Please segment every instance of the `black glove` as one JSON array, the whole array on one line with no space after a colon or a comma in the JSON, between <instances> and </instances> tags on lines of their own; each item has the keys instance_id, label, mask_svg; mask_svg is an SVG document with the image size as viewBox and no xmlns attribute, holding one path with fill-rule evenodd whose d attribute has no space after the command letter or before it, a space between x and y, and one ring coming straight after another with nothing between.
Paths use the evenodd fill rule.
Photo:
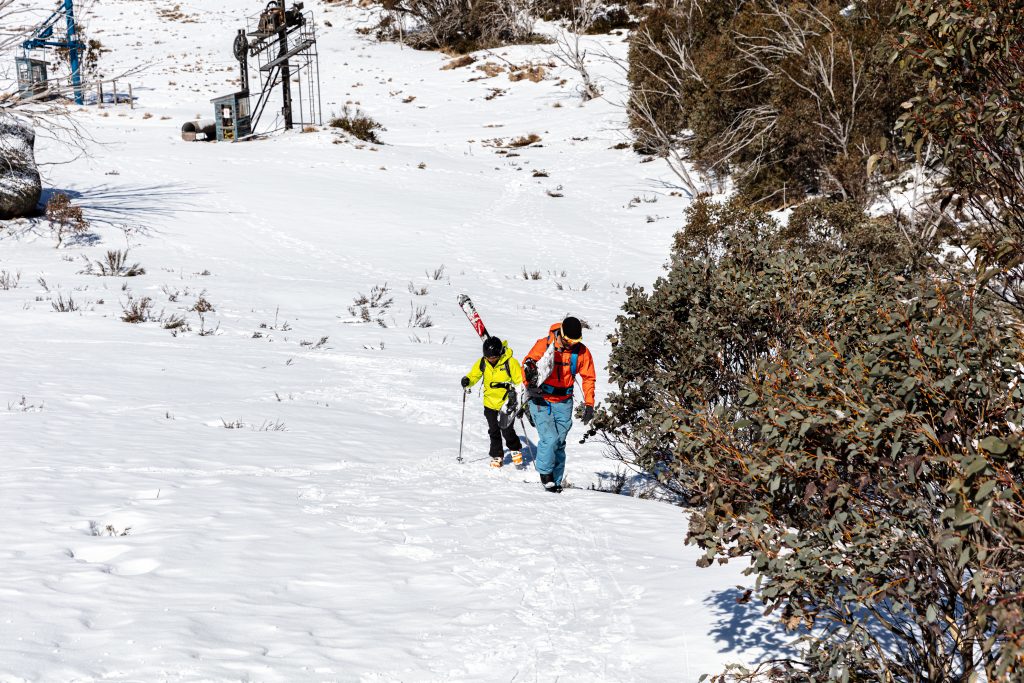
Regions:
<instances>
[{"instance_id":1,"label":"black glove","mask_svg":"<svg viewBox=\"0 0 1024 683\"><path fill-rule=\"evenodd\" d=\"M584 409L583 414L581 419L584 424L589 424L593 420L595 411L593 406L587 405Z\"/></svg>"},{"instance_id":2,"label":"black glove","mask_svg":"<svg viewBox=\"0 0 1024 683\"><path fill-rule=\"evenodd\" d=\"M538 377L538 373L535 360L529 359L524 364L524 374L527 385L534 386L537 384Z\"/></svg>"},{"instance_id":3,"label":"black glove","mask_svg":"<svg viewBox=\"0 0 1024 683\"><path fill-rule=\"evenodd\" d=\"M468 377L465 376L461 378L461 385L464 389L465 388L469 387L470 383L470 381Z\"/></svg>"}]
</instances>

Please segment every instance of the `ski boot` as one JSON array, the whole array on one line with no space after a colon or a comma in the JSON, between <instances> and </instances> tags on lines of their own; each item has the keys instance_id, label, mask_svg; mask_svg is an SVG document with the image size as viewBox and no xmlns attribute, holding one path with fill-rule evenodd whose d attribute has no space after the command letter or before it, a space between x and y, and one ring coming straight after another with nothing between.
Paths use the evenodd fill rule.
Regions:
<instances>
[{"instance_id":1,"label":"ski boot","mask_svg":"<svg viewBox=\"0 0 1024 683\"><path fill-rule=\"evenodd\" d=\"M503 458L492 458L491 460L490 467L495 468L501 468L503 465Z\"/></svg>"},{"instance_id":2,"label":"ski boot","mask_svg":"<svg viewBox=\"0 0 1024 683\"><path fill-rule=\"evenodd\" d=\"M561 490L554 481L553 475L549 473L550 474L540 474L540 480L546 491L554 493L559 493Z\"/></svg>"},{"instance_id":3,"label":"ski boot","mask_svg":"<svg viewBox=\"0 0 1024 683\"><path fill-rule=\"evenodd\" d=\"M522 452L517 450L511 452L511 460L513 464L517 467L522 467L523 463L523 459Z\"/></svg>"}]
</instances>

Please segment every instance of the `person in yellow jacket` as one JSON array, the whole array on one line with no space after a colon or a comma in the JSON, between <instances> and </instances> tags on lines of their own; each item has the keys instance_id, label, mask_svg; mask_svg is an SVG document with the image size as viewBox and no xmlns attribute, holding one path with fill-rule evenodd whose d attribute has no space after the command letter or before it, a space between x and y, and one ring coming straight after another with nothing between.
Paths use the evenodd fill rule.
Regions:
<instances>
[{"instance_id":1,"label":"person in yellow jacket","mask_svg":"<svg viewBox=\"0 0 1024 683\"><path fill-rule=\"evenodd\" d=\"M461 380L462 386L467 389L483 379L483 394L484 414L487 421L490 444L491 467L499 468L503 465L504 457L502 446L502 436L511 453L513 465L522 466L521 442L514 429L514 423L510 423L503 429L499 422L500 412L510 398L515 396L514 386L523 384L522 368L507 343L491 335L483 342L483 356Z\"/></svg>"}]
</instances>

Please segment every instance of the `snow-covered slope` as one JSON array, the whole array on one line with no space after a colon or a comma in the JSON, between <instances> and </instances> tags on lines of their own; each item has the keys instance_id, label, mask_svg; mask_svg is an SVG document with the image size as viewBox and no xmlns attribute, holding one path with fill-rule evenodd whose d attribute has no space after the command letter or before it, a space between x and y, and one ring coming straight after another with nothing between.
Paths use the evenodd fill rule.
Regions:
<instances>
[{"instance_id":1,"label":"snow-covered slope","mask_svg":"<svg viewBox=\"0 0 1024 683\"><path fill-rule=\"evenodd\" d=\"M353 102L387 127L382 145L354 144L325 129L233 145L182 142L180 124L213 111L208 99L237 88L230 47L235 31L263 3L185 1L171 19L156 0L96 0L88 19L90 34L105 44L104 73L147 65L131 82L137 107L86 108L76 114L95 139L88 157L45 167L47 185L71 195L93 224L93 238L58 250L45 222L0 227L0 277L21 275L17 287L0 290L0 445L0 514L7 531L0 555L0 681L553 681L687 681L779 646L781 636L758 620L756 607L734 604L741 567L695 568L696 549L683 547L687 516L667 504L573 489L558 497L542 492L534 472L486 467L486 435L478 394L467 402L465 437L468 464L456 464L462 403L458 380L479 356L479 342L456 304L457 293L470 293L492 332L507 339L519 355L567 312L589 321L586 339L603 369L616 314L628 283L650 284L657 277L686 203L664 189L668 170L622 149L621 74L608 60L595 60L608 96L579 107L573 74L553 67L540 83L466 69L441 70L447 57L377 42L355 31L370 22L364 10L306 2L320 22L323 96L327 114ZM571 443L567 478L583 488L615 470L598 445ZM147 274L119 279L83 273L84 262L125 247ZM123 307L149 297L155 314L185 316L192 330L174 336L159 323L122 323ZM387 283L394 301L377 325L350 315L354 297ZM478 62L548 62L544 46L504 48ZM543 141L504 155L490 141L533 134ZM43 143L40 161L66 162L70 151ZM623 36L608 36L593 46L622 56ZM201 296L215 308L201 319L193 309ZM432 327L408 327L421 306ZM57 313L53 303L71 298L79 310ZM598 399L609 390L602 370Z\"/></svg>"}]
</instances>

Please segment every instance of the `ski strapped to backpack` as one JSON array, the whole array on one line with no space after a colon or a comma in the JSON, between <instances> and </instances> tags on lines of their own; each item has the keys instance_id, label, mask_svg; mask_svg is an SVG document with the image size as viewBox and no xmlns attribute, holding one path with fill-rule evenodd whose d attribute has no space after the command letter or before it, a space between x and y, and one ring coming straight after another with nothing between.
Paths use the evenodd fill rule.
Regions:
<instances>
[{"instance_id":1,"label":"ski strapped to backpack","mask_svg":"<svg viewBox=\"0 0 1024 683\"><path fill-rule=\"evenodd\" d=\"M491 336L488 332L483 322L481 317L477 311L470 298L466 294L461 294L458 298L459 305L467 317L474 329L483 341Z\"/></svg>"},{"instance_id":2,"label":"ski strapped to backpack","mask_svg":"<svg viewBox=\"0 0 1024 683\"><path fill-rule=\"evenodd\" d=\"M572 396L574 387L570 386L565 388L555 387L546 382L554 372L555 368L558 364L554 360L554 351L553 351L555 339L551 338L558 332L553 332L548 334L548 341L546 349L538 368L543 364L549 353L551 354L551 369L542 380L538 374L538 390L547 395L554 396ZM570 365L570 372L572 377L575 378L578 367L578 352L573 351L571 354Z\"/></svg>"},{"instance_id":3,"label":"ski strapped to backpack","mask_svg":"<svg viewBox=\"0 0 1024 683\"><path fill-rule=\"evenodd\" d=\"M484 324L470 297L464 294L459 294L457 301L472 326L482 340L486 340L491 337ZM514 425L514 421L518 411L518 397L513 386L510 382L506 388L506 402L499 414L499 425L503 429ZM507 359L503 365L504 371L511 377L509 362ZM482 374L485 367L485 359L481 358L480 363L480 370Z\"/></svg>"},{"instance_id":4,"label":"ski strapped to backpack","mask_svg":"<svg viewBox=\"0 0 1024 683\"><path fill-rule=\"evenodd\" d=\"M575 385L565 388L560 388L547 384L545 380L537 385L537 390L543 394L553 396L573 396ZM517 418L527 418L533 426L533 418L528 409L529 399L518 407ZM572 352L570 360L570 371L574 379L577 373L579 352ZM550 333L549 340L545 355L552 351L553 347ZM555 365L552 361L552 372Z\"/></svg>"},{"instance_id":5,"label":"ski strapped to backpack","mask_svg":"<svg viewBox=\"0 0 1024 683\"><path fill-rule=\"evenodd\" d=\"M555 387L544 382L539 388L544 394L555 396L573 396L574 385L565 388ZM571 354L570 367L571 374L574 378L577 372L578 360L578 353L575 352Z\"/></svg>"}]
</instances>

